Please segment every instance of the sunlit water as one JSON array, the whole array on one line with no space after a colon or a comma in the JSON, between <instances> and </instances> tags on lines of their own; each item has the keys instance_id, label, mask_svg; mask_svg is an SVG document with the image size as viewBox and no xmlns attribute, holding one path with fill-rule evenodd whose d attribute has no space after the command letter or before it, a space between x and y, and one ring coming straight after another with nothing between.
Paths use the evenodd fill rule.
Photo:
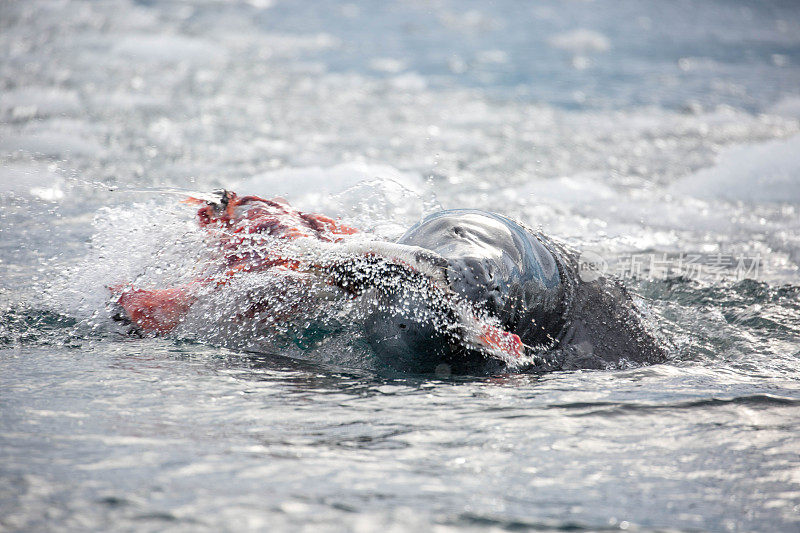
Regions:
<instances>
[{"instance_id":1,"label":"sunlit water","mask_svg":"<svg viewBox=\"0 0 800 533\"><path fill-rule=\"evenodd\" d=\"M448 529L797 531L800 527L800 236L800 10L791 2L411 2L407 3L154 2L1 2L0 12L0 528L12 531L107 530L179 531ZM145 275L165 280L191 263L197 240L192 211L174 195L134 191L172 189L207 191L218 187L288 199L301 208L329 213L384 237L397 236L423 214L440 208L475 207L505 213L601 258L637 292L671 351L669 364L620 370L465 378L389 377L328 352L248 354L207 337L136 338L123 335L106 312L107 285Z\"/></svg>"}]
</instances>

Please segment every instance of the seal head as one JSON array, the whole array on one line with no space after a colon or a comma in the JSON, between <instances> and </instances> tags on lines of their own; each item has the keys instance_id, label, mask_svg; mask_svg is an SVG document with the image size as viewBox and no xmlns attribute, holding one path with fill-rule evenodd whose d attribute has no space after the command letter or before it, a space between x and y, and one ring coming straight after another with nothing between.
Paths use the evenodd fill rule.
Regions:
<instances>
[{"instance_id":1,"label":"seal head","mask_svg":"<svg viewBox=\"0 0 800 533\"><path fill-rule=\"evenodd\" d=\"M428 249L446 260L445 275L449 288L477 311L497 319L505 330L516 334L530 347L547 349L555 343L553 332L560 331L563 325L563 289L559 264L556 257L536 234L504 216L478 210L448 210L432 214L413 227L399 239L398 243ZM484 357L457 342L457 334L440 322L448 320L436 307L436 303L403 291L384 296L378 310L367 322L367 337L374 350L391 366L400 370L425 372L442 363L474 369L488 362Z\"/></svg>"}]
</instances>

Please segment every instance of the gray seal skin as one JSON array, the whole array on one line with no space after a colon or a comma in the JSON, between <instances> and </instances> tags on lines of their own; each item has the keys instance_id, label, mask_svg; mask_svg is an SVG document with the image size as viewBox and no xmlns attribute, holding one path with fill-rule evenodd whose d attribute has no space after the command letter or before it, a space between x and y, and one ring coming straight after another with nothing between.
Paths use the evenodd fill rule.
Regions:
<instances>
[{"instance_id":1,"label":"gray seal skin","mask_svg":"<svg viewBox=\"0 0 800 533\"><path fill-rule=\"evenodd\" d=\"M532 372L589 368L599 369L622 363L656 363L666 360L666 352L646 328L627 291L618 281L603 277L585 283L579 276L577 254L568 248L501 215L478 210L448 210L432 214L406 232L397 242L431 250L446 260L445 275L450 288L478 310L497 318L505 329L516 334L538 356ZM379 357L391 367L400 371L431 372L443 362L456 373L475 373L501 371L497 362L454 343L434 323L442 318L435 304L415 294L399 291L382 295L382 302L366 321L367 339Z\"/></svg>"}]
</instances>

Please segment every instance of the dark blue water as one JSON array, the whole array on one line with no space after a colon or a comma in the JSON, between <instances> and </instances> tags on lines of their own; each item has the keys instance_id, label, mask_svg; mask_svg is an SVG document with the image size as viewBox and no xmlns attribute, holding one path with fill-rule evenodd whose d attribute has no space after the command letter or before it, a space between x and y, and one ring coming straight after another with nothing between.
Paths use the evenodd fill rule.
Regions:
<instances>
[{"instance_id":1,"label":"dark blue water","mask_svg":"<svg viewBox=\"0 0 800 533\"><path fill-rule=\"evenodd\" d=\"M0 531L376 531L484 530L795 531L800 530L800 216L800 14L794 2L354 2L350 3L117 1L0 2ZM437 207L490 209L510 216L600 257L631 289L670 352L669 364L604 370L471 377L389 376L363 365L357 343L340 338L314 351L288 347L266 355L237 350L205 314L169 338L128 337L109 317L107 285L134 280L163 284L191 273L200 241L191 210L165 189L209 191L220 186L267 196L283 195L302 209L336 214L385 238L395 237ZM651 268L665 257L672 269L667 276Z\"/></svg>"}]
</instances>

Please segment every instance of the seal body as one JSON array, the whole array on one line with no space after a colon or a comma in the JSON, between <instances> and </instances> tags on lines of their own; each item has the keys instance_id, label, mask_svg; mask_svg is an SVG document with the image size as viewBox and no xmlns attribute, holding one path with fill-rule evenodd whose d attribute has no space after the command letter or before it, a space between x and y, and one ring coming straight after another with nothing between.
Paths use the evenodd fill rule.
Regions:
<instances>
[{"instance_id":1,"label":"seal body","mask_svg":"<svg viewBox=\"0 0 800 533\"><path fill-rule=\"evenodd\" d=\"M406 232L397 243L429 249L446 260L445 275L450 289L477 309L499 321L502 328L519 336L528 349L538 355L536 369L542 371L579 368L603 368L626 361L651 363L663 360L666 354L644 325L628 292L618 281L602 277L585 283L578 274L577 254L562 245L504 216L479 210L449 210L432 214ZM427 371L442 362L469 370L481 365L481 355L446 342L430 319L436 314L425 300L401 292L389 296L395 301L383 302L381 310L367 322L367 337L373 347L389 364L406 370Z\"/></svg>"}]
</instances>

